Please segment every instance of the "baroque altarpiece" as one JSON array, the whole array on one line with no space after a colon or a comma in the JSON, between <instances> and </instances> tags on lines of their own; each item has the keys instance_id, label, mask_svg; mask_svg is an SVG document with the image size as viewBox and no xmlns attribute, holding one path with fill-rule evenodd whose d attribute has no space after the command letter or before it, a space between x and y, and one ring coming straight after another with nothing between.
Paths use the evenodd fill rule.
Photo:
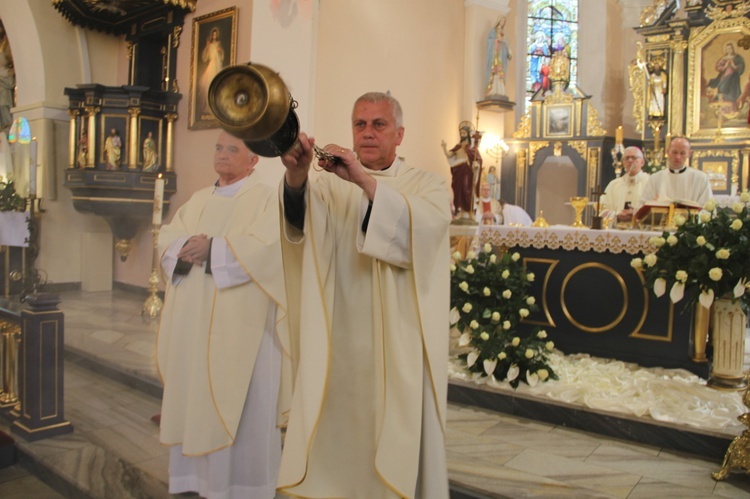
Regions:
<instances>
[{"instance_id":1,"label":"baroque altarpiece","mask_svg":"<svg viewBox=\"0 0 750 499\"><path fill-rule=\"evenodd\" d=\"M685 136L692 142L691 166L708 173L714 195L720 197L733 195L747 187L750 146L750 64L750 3L746 1L726 0L688 1L681 16L676 2L656 1L642 12L640 26L634 29L645 38L637 44L635 58L628 67L630 88L634 98L633 115L648 161L647 169L653 171L664 166L664 153L670 139L676 136Z\"/></svg>"}]
</instances>

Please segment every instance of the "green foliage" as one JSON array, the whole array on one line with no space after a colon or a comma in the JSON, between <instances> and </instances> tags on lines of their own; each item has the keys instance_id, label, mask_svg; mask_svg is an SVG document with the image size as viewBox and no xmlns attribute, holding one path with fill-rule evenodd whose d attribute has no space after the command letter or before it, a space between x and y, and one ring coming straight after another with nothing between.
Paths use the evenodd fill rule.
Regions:
<instances>
[{"instance_id":1,"label":"green foliage","mask_svg":"<svg viewBox=\"0 0 750 499\"><path fill-rule=\"evenodd\" d=\"M13 180L4 180L0 176L0 211L25 211L26 207L26 199L20 196L16 192L14 182Z\"/></svg>"},{"instance_id":2,"label":"green foliage","mask_svg":"<svg viewBox=\"0 0 750 499\"><path fill-rule=\"evenodd\" d=\"M451 324L463 333L459 341L459 346L469 346L473 349L460 357L466 359L469 371L485 376L493 375L498 380L507 379L515 389L522 380L535 384L539 380L558 379L548 363L548 357L555 345L547 339L546 332L537 327L531 334L519 334L518 326L522 318L538 308L533 297L528 296L527 290L535 276L522 266L519 253L496 255L488 243L478 255L470 252L465 260L460 260L460 255L454 255L455 264L451 268Z\"/></svg>"}]
</instances>

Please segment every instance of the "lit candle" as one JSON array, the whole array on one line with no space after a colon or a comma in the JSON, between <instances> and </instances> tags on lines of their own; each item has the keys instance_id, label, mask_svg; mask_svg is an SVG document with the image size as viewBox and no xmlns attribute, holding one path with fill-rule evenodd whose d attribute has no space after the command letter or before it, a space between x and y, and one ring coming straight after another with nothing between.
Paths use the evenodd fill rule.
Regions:
<instances>
[{"instance_id":1,"label":"lit candle","mask_svg":"<svg viewBox=\"0 0 750 499\"><path fill-rule=\"evenodd\" d=\"M29 196L36 196L37 186L37 164L38 142L34 136L30 144L30 154L29 177Z\"/></svg>"},{"instance_id":2,"label":"lit candle","mask_svg":"<svg viewBox=\"0 0 750 499\"><path fill-rule=\"evenodd\" d=\"M623 142L623 130L622 126L618 126L615 133L615 140L616 144L622 144Z\"/></svg>"},{"instance_id":3,"label":"lit candle","mask_svg":"<svg viewBox=\"0 0 750 499\"><path fill-rule=\"evenodd\" d=\"M160 173L155 181L153 212L152 221L153 225L161 225L162 221L163 199L165 182Z\"/></svg>"},{"instance_id":4,"label":"lit candle","mask_svg":"<svg viewBox=\"0 0 750 499\"><path fill-rule=\"evenodd\" d=\"M665 140L665 152L668 152L671 142L672 135L671 132L667 132Z\"/></svg>"}]
</instances>

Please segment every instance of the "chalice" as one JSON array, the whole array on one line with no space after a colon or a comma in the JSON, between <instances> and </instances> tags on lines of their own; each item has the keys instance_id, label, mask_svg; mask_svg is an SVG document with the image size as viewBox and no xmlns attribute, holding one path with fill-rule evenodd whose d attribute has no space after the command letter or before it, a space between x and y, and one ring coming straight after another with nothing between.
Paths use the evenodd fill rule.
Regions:
<instances>
[{"instance_id":1,"label":"chalice","mask_svg":"<svg viewBox=\"0 0 750 499\"><path fill-rule=\"evenodd\" d=\"M583 211L588 204L589 199L585 196L574 196L570 198L570 202L575 211L575 220L572 226L576 228L588 228L582 221L582 217Z\"/></svg>"}]
</instances>

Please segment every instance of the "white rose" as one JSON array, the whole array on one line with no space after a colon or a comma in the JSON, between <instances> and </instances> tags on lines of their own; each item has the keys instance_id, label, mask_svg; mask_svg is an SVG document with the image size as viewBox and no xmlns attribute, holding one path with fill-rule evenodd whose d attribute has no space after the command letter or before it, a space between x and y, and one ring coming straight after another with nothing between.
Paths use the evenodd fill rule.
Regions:
<instances>
[{"instance_id":1,"label":"white rose","mask_svg":"<svg viewBox=\"0 0 750 499\"><path fill-rule=\"evenodd\" d=\"M671 235L667 238L667 242L670 246L674 246L678 242L678 238L674 235Z\"/></svg>"},{"instance_id":2,"label":"white rose","mask_svg":"<svg viewBox=\"0 0 750 499\"><path fill-rule=\"evenodd\" d=\"M531 349L527 349L525 352L525 357L528 359L532 359L534 356L534 351Z\"/></svg>"},{"instance_id":3,"label":"white rose","mask_svg":"<svg viewBox=\"0 0 750 499\"><path fill-rule=\"evenodd\" d=\"M738 202L733 204L732 209L735 213L739 213L738 214L742 212L745 206L744 203Z\"/></svg>"},{"instance_id":4,"label":"white rose","mask_svg":"<svg viewBox=\"0 0 750 499\"><path fill-rule=\"evenodd\" d=\"M647 266L651 267L655 265L657 261L657 256L653 253L651 253L645 256L643 261Z\"/></svg>"},{"instance_id":5,"label":"white rose","mask_svg":"<svg viewBox=\"0 0 750 499\"><path fill-rule=\"evenodd\" d=\"M730 228L736 231L740 230L742 228L743 224L742 220L738 219L736 219L731 223Z\"/></svg>"},{"instance_id":6,"label":"white rose","mask_svg":"<svg viewBox=\"0 0 750 499\"><path fill-rule=\"evenodd\" d=\"M490 263L496 263L497 258L495 254L492 254L489 259Z\"/></svg>"},{"instance_id":7,"label":"white rose","mask_svg":"<svg viewBox=\"0 0 750 499\"><path fill-rule=\"evenodd\" d=\"M666 242L666 240L662 237L654 237L652 243L652 245L658 248L664 246L664 245Z\"/></svg>"},{"instance_id":8,"label":"white rose","mask_svg":"<svg viewBox=\"0 0 750 499\"><path fill-rule=\"evenodd\" d=\"M526 303L531 306L535 304L535 297L531 296L529 296L528 298L527 296Z\"/></svg>"},{"instance_id":9,"label":"white rose","mask_svg":"<svg viewBox=\"0 0 750 499\"><path fill-rule=\"evenodd\" d=\"M684 283L687 281L688 275L686 271L682 270L678 270L675 275L675 279L680 282Z\"/></svg>"},{"instance_id":10,"label":"white rose","mask_svg":"<svg viewBox=\"0 0 750 499\"><path fill-rule=\"evenodd\" d=\"M451 264L450 267L451 274L452 273L456 271L456 267L455 264Z\"/></svg>"},{"instance_id":11,"label":"white rose","mask_svg":"<svg viewBox=\"0 0 750 499\"><path fill-rule=\"evenodd\" d=\"M480 338L484 341L490 340L489 339L490 337L488 333L484 331L480 334Z\"/></svg>"},{"instance_id":12,"label":"white rose","mask_svg":"<svg viewBox=\"0 0 750 499\"><path fill-rule=\"evenodd\" d=\"M528 273L526 277L528 282L533 282L535 278L535 275L532 273Z\"/></svg>"},{"instance_id":13,"label":"white rose","mask_svg":"<svg viewBox=\"0 0 750 499\"><path fill-rule=\"evenodd\" d=\"M630 263L631 267L635 268L636 269L642 268L643 262L644 261L640 258L633 258Z\"/></svg>"},{"instance_id":14,"label":"white rose","mask_svg":"<svg viewBox=\"0 0 750 499\"><path fill-rule=\"evenodd\" d=\"M677 227L682 226L686 222L686 218L684 216L680 215L675 215L673 219L673 221Z\"/></svg>"},{"instance_id":15,"label":"white rose","mask_svg":"<svg viewBox=\"0 0 750 499\"><path fill-rule=\"evenodd\" d=\"M507 269L502 272L501 276L503 279L507 279L510 275L510 273Z\"/></svg>"},{"instance_id":16,"label":"white rose","mask_svg":"<svg viewBox=\"0 0 750 499\"><path fill-rule=\"evenodd\" d=\"M498 312L493 312L491 318L492 321L495 322L499 322L500 320L500 313Z\"/></svg>"},{"instance_id":17,"label":"white rose","mask_svg":"<svg viewBox=\"0 0 750 499\"><path fill-rule=\"evenodd\" d=\"M521 308L519 311L519 315L523 318L527 317L529 314L529 310L525 308Z\"/></svg>"},{"instance_id":18,"label":"white rose","mask_svg":"<svg viewBox=\"0 0 750 499\"><path fill-rule=\"evenodd\" d=\"M721 268L716 267L709 270L709 278L713 280L714 281L720 281L723 275L723 272Z\"/></svg>"},{"instance_id":19,"label":"white rose","mask_svg":"<svg viewBox=\"0 0 750 499\"><path fill-rule=\"evenodd\" d=\"M545 330L541 330L537 333L537 337L540 339L545 339L547 336L547 334Z\"/></svg>"},{"instance_id":20,"label":"white rose","mask_svg":"<svg viewBox=\"0 0 750 499\"><path fill-rule=\"evenodd\" d=\"M511 342L512 346L517 347L520 343L520 338L518 337L514 337Z\"/></svg>"},{"instance_id":21,"label":"white rose","mask_svg":"<svg viewBox=\"0 0 750 499\"><path fill-rule=\"evenodd\" d=\"M460 252L456 251L452 256L454 260L458 261L462 259L462 256Z\"/></svg>"},{"instance_id":22,"label":"white rose","mask_svg":"<svg viewBox=\"0 0 750 499\"><path fill-rule=\"evenodd\" d=\"M469 251L467 254L467 259L470 260L475 259L476 255L474 251Z\"/></svg>"},{"instance_id":23,"label":"white rose","mask_svg":"<svg viewBox=\"0 0 750 499\"><path fill-rule=\"evenodd\" d=\"M489 243L485 243L484 248L483 246L484 252L488 253L492 251L492 247Z\"/></svg>"},{"instance_id":24,"label":"white rose","mask_svg":"<svg viewBox=\"0 0 750 499\"><path fill-rule=\"evenodd\" d=\"M488 287L484 287L483 291L483 295L486 297L489 297L491 295L491 291Z\"/></svg>"},{"instance_id":25,"label":"white rose","mask_svg":"<svg viewBox=\"0 0 750 499\"><path fill-rule=\"evenodd\" d=\"M476 330L479 326L478 322L476 320L472 320L469 325L470 328L474 330Z\"/></svg>"},{"instance_id":26,"label":"white rose","mask_svg":"<svg viewBox=\"0 0 750 499\"><path fill-rule=\"evenodd\" d=\"M704 210L711 212L712 211L716 208L717 202L713 199L711 199L706 202L704 206Z\"/></svg>"},{"instance_id":27,"label":"white rose","mask_svg":"<svg viewBox=\"0 0 750 499\"><path fill-rule=\"evenodd\" d=\"M539 369L536 374L538 375L539 379L543 381L547 379L549 376L549 372L545 369Z\"/></svg>"},{"instance_id":28,"label":"white rose","mask_svg":"<svg viewBox=\"0 0 750 499\"><path fill-rule=\"evenodd\" d=\"M708 223L711 219L712 218L710 213L706 212L701 212L699 216L699 220L703 223Z\"/></svg>"},{"instance_id":29,"label":"white rose","mask_svg":"<svg viewBox=\"0 0 750 499\"><path fill-rule=\"evenodd\" d=\"M468 283L466 281L462 281L459 285L459 288L466 293L469 287Z\"/></svg>"},{"instance_id":30,"label":"white rose","mask_svg":"<svg viewBox=\"0 0 750 499\"><path fill-rule=\"evenodd\" d=\"M508 322L507 320L503 322L503 326L502 326L504 330L509 330L511 328L511 324L509 320Z\"/></svg>"},{"instance_id":31,"label":"white rose","mask_svg":"<svg viewBox=\"0 0 750 499\"><path fill-rule=\"evenodd\" d=\"M470 264L466 266L465 271L469 274L473 274L475 270L471 264Z\"/></svg>"},{"instance_id":32,"label":"white rose","mask_svg":"<svg viewBox=\"0 0 750 499\"><path fill-rule=\"evenodd\" d=\"M552 351L554 348L554 343L553 341L549 341L545 344L545 348L549 351Z\"/></svg>"},{"instance_id":33,"label":"white rose","mask_svg":"<svg viewBox=\"0 0 750 499\"><path fill-rule=\"evenodd\" d=\"M512 294L511 290L507 289L502 293L503 298L508 299L510 299L512 295Z\"/></svg>"},{"instance_id":34,"label":"white rose","mask_svg":"<svg viewBox=\"0 0 750 499\"><path fill-rule=\"evenodd\" d=\"M502 360L506 358L507 356L505 352L500 352L497 356L499 360Z\"/></svg>"},{"instance_id":35,"label":"white rose","mask_svg":"<svg viewBox=\"0 0 750 499\"><path fill-rule=\"evenodd\" d=\"M696 239L696 244L698 244L698 246L702 246L706 244L706 240L704 236L698 236Z\"/></svg>"},{"instance_id":36,"label":"white rose","mask_svg":"<svg viewBox=\"0 0 750 499\"><path fill-rule=\"evenodd\" d=\"M466 302L462 308L462 311L466 313L472 312L471 311L473 307L471 303L467 302Z\"/></svg>"},{"instance_id":37,"label":"white rose","mask_svg":"<svg viewBox=\"0 0 750 499\"><path fill-rule=\"evenodd\" d=\"M750 202L750 192L746 191L743 191L740 195L740 200L745 203L746 203Z\"/></svg>"},{"instance_id":38,"label":"white rose","mask_svg":"<svg viewBox=\"0 0 750 499\"><path fill-rule=\"evenodd\" d=\"M516 252L512 254L511 259L515 262L519 260L520 258L520 254L517 252Z\"/></svg>"}]
</instances>

